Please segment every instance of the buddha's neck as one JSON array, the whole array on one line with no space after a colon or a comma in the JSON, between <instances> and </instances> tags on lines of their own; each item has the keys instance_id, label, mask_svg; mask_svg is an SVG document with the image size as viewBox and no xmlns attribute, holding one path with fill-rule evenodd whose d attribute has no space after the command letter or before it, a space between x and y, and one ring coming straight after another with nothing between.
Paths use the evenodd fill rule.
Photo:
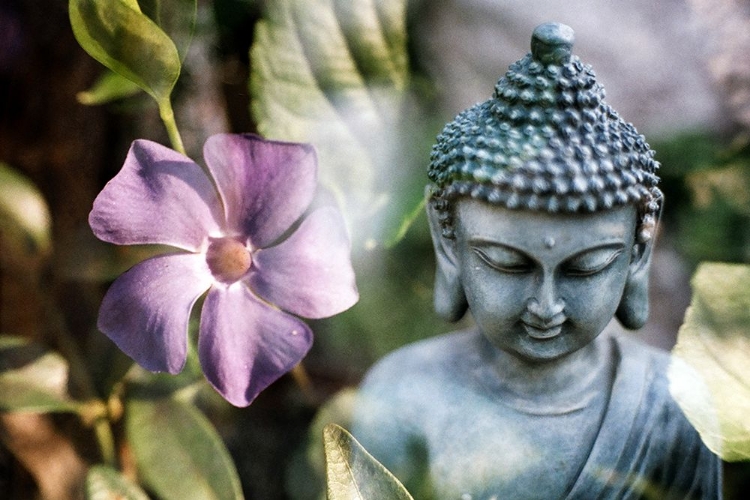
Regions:
<instances>
[{"instance_id":1,"label":"buddha's neck","mask_svg":"<svg viewBox=\"0 0 750 500\"><path fill-rule=\"evenodd\" d=\"M546 407L550 413L571 411L586 406L587 402L609 382L611 369L609 344L607 334L602 334L589 344L575 352L557 360L545 362L530 362L507 352L497 349L487 341L486 361L484 373L476 375L485 378L484 383L490 386L497 395L508 402L517 401L525 407L532 408L538 404L540 413L547 413Z\"/></svg>"}]
</instances>

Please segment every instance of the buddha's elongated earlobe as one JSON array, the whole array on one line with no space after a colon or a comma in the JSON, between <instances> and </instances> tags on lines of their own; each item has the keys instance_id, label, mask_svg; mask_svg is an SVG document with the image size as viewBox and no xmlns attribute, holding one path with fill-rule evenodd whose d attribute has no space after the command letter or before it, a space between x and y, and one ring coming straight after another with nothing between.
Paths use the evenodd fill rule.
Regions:
<instances>
[{"instance_id":1,"label":"buddha's elongated earlobe","mask_svg":"<svg viewBox=\"0 0 750 500\"><path fill-rule=\"evenodd\" d=\"M437 212L430 202L427 202L427 212L436 258L436 271L434 293L434 306L437 314L447 321L454 322L460 320L466 312L468 305L460 278L460 272L456 262L456 258L453 247L454 241L443 236L442 227Z\"/></svg>"},{"instance_id":2,"label":"buddha's elongated earlobe","mask_svg":"<svg viewBox=\"0 0 750 500\"><path fill-rule=\"evenodd\" d=\"M621 301L616 312L616 316L622 325L628 329L639 329L646 323L649 314L648 293L649 270L646 268L640 272L630 275L626 284Z\"/></svg>"},{"instance_id":3,"label":"buddha's elongated earlobe","mask_svg":"<svg viewBox=\"0 0 750 500\"><path fill-rule=\"evenodd\" d=\"M629 273L620 303L616 312L616 316L622 325L628 329L639 329L646 323L649 313L649 279L652 256L652 251L656 234L656 223L654 222L652 227L647 228L649 234L637 237L634 248L634 255L629 268ZM649 237L645 242L638 241L638 239L645 239L644 236Z\"/></svg>"}]
</instances>

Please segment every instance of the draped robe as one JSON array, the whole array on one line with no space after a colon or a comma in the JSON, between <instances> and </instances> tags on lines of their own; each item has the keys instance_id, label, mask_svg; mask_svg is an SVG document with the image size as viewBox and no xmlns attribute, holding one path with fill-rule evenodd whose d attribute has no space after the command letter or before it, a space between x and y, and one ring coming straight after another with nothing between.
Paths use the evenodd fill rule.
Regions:
<instances>
[{"instance_id":1,"label":"draped robe","mask_svg":"<svg viewBox=\"0 0 750 500\"><path fill-rule=\"evenodd\" d=\"M669 355L622 336L605 336L610 367L609 394L596 394L589 404L594 407L599 396L601 410L589 414L573 411L558 418L554 416L507 418L504 406L475 375L484 358L482 351L492 347L476 332L459 332L416 343L390 354L373 368L363 383L352 425L353 434L371 453L402 480L416 498L491 500L503 498L576 499L634 499L643 498L711 500L721 498L721 460L706 448L669 393L666 373ZM540 459L534 448L546 444L539 441L558 434L556 429L582 441L579 449L555 460ZM529 431L534 428L518 421L540 422L539 432ZM543 488L551 483L557 491Z\"/></svg>"}]
</instances>

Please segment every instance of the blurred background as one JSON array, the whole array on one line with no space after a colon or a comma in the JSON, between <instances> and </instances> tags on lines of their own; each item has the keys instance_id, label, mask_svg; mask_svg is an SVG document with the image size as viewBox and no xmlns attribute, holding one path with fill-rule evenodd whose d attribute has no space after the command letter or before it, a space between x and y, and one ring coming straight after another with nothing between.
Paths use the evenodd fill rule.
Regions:
<instances>
[{"instance_id":1,"label":"blurred background","mask_svg":"<svg viewBox=\"0 0 750 500\"><path fill-rule=\"evenodd\" d=\"M670 349L690 299L689 278L699 261L750 262L750 11L748 0L629 0L618 2L530 0L410 0L407 5L408 50L414 99L410 121L420 124L409 138L416 152L396 166L405 184L425 184L430 146L443 125L466 107L487 99L509 64L526 54L532 29L546 20L564 22L576 30L575 54L593 67L611 105L643 134L657 153L666 201L653 270L652 319L637 335L651 344ZM129 362L95 327L98 305L110 281L146 254L143 249L108 246L94 239L86 220L93 200L105 183L117 173L134 138L146 138L169 144L157 110L148 96L138 95L99 106L83 105L76 96L93 85L103 68L80 48L72 34L65 0L1 0L0 5L0 229L0 332L38 340L64 354L80 356L103 389L107 378L128 369ZM321 464L318 428L325 419L345 420L351 392L373 361L404 344L456 328L439 321L432 312L433 254L425 217L421 214L396 245L355 244L354 258L361 298L355 307L334 319L312 322L317 341L304 363L308 379L301 382L285 375L246 409L234 409L209 392L201 400L202 407L217 428L235 461L247 499L320 499ZM173 102L189 156L200 159L203 140L214 132L256 132L247 80L254 63L248 53L264 6L261 0L200 0L196 31ZM28 450L45 450L19 430L19 423L0 415L0 499L32 498L39 493L36 467L45 462ZM97 457L77 419L59 413L36 423L51 450L67 449L59 466L78 474ZM50 224L48 239L13 227L14 187L19 176L41 194L38 228ZM726 467L727 498L742 498L750 489L750 468L741 464Z\"/></svg>"}]
</instances>

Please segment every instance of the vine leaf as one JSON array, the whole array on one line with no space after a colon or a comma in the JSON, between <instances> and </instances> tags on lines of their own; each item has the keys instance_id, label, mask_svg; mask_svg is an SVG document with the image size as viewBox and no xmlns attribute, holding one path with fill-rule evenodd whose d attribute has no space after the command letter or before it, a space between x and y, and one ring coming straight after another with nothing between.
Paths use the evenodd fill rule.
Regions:
<instances>
[{"instance_id":1,"label":"vine leaf","mask_svg":"<svg viewBox=\"0 0 750 500\"><path fill-rule=\"evenodd\" d=\"M253 114L261 133L271 138L315 144L318 152L321 182L334 192L347 218L356 243L383 243L403 227L388 227L388 209L398 205L393 187L406 173L403 149L413 147L406 138L402 117L409 81L405 20L405 0L277 0L267 3L264 18L257 24L251 53L252 67L250 82Z\"/></svg>"},{"instance_id":2,"label":"vine leaf","mask_svg":"<svg viewBox=\"0 0 750 500\"><path fill-rule=\"evenodd\" d=\"M110 70L106 69L104 71L89 89L78 93L76 97L81 104L92 105L104 104L116 100L131 96L136 94L142 90L140 86L134 82Z\"/></svg>"},{"instance_id":3,"label":"vine leaf","mask_svg":"<svg viewBox=\"0 0 750 500\"><path fill-rule=\"evenodd\" d=\"M181 62L185 60L195 31L197 16L197 0L137 0L143 13L158 25L172 41L175 45Z\"/></svg>"},{"instance_id":4,"label":"vine leaf","mask_svg":"<svg viewBox=\"0 0 750 500\"><path fill-rule=\"evenodd\" d=\"M85 488L85 496L86 500L150 500L144 491L111 467L100 465L94 465L90 469L86 477Z\"/></svg>"},{"instance_id":5,"label":"vine leaf","mask_svg":"<svg viewBox=\"0 0 750 500\"><path fill-rule=\"evenodd\" d=\"M125 3L133 9L141 12L158 25L173 42L178 53L180 62L184 61L191 43L195 29L197 14L197 0L143 0L137 1L130 0ZM87 105L98 105L134 95L143 89L134 81L107 68L88 90L78 93L77 98L80 103Z\"/></svg>"},{"instance_id":6,"label":"vine leaf","mask_svg":"<svg viewBox=\"0 0 750 500\"><path fill-rule=\"evenodd\" d=\"M750 370L750 266L718 263L703 263L692 278L693 298L680 331L669 370L670 390L689 420L698 431L707 447L727 461L750 460Z\"/></svg>"},{"instance_id":7,"label":"vine leaf","mask_svg":"<svg viewBox=\"0 0 750 500\"><path fill-rule=\"evenodd\" d=\"M327 500L376 500L380 499L403 500L413 500L413 498L395 476L374 458L356 441L351 434L341 427L335 424L328 424L323 430L326 464Z\"/></svg>"},{"instance_id":8,"label":"vine leaf","mask_svg":"<svg viewBox=\"0 0 750 500\"><path fill-rule=\"evenodd\" d=\"M181 68L180 56L175 45L168 35L153 21L141 11L136 0L69 0L69 14L74 34L79 43L87 53L111 70L135 83L153 97L161 107L168 106L170 95L179 76Z\"/></svg>"},{"instance_id":9,"label":"vine leaf","mask_svg":"<svg viewBox=\"0 0 750 500\"><path fill-rule=\"evenodd\" d=\"M180 500L197 498L211 500L237 500L243 498L238 474L227 449L208 419L192 404L169 398L129 397L126 403L126 432L134 454L143 483L163 500Z\"/></svg>"}]
</instances>

